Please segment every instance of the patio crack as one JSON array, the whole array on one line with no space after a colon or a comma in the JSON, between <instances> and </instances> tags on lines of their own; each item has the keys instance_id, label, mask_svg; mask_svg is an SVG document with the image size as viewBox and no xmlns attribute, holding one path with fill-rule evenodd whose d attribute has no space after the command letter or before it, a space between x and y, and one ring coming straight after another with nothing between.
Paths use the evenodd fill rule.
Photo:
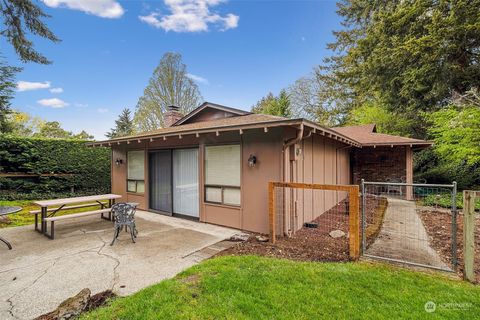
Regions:
<instances>
[{"instance_id":1,"label":"patio crack","mask_svg":"<svg viewBox=\"0 0 480 320\"><path fill-rule=\"evenodd\" d=\"M94 246L94 247L79 251L60 256L49 259L44 260L35 262L37 264L48 263L46 262L55 261L64 258L84 253L89 252L96 252L98 247L99 246ZM33 267L30 265L23 265L21 266L9 269L1 270L0 273L1 274L8 272L24 269Z\"/></svg>"},{"instance_id":2,"label":"patio crack","mask_svg":"<svg viewBox=\"0 0 480 320\"><path fill-rule=\"evenodd\" d=\"M116 263L113 269L113 280L112 285L110 289L112 292L114 289L116 284L118 283L119 277L117 270L117 269L120 265L120 260L113 256L106 253L100 252L106 247L107 243L101 236L97 234L99 240L103 242L103 244L99 249L97 252L98 255L104 256L112 260Z\"/></svg>"},{"instance_id":3,"label":"patio crack","mask_svg":"<svg viewBox=\"0 0 480 320\"><path fill-rule=\"evenodd\" d=\"M55 265L62 257L57 257L59 258L54 259L53 263L44 270L42 274L41 274L30 284L26 286L19 291L15 293L5 301L9 303L10 307L8 311L8 312L12 317L16 319L20 319L13 312L14 307L15 307L14 303L12 299L23 292L32 287L52 269Z\"/></svg>"}]
</instances>

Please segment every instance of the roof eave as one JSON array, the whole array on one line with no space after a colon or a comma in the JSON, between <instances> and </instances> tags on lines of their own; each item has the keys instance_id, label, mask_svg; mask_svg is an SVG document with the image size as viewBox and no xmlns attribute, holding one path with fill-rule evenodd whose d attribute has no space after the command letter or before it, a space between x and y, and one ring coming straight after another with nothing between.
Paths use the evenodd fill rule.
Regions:
<instances>
[{"instance_id":1,"label":"roof eave","mask_svg":"<svg viewBox=\"0 0 480 320\"><path fill-rule=\"evenodd\" d=\"M218 132L224 132L242 130L288 126L305 125L310 127L315 130L320 130L320 134L347 144L361 148L362 145L357 141L351 139L335 131L317 124L308 120L302 119L280 119L282 120L260 122L249 124L232 125L224 126L219 126L201 129L181 130L173 131L165 133L155 133L144 135L132 136L100 141L98 141L87 143L87 146L110 146L113 144L118 144L125 143L129 141L153 140L153 139L173 137L174 136L195 135Z\"/></svg>"},{"instance_id":2,"label":"roof eave","mask_svg":"<svg viewBox=\"0 0 480 320\"><path fill-rule=\"evenodd\" d=\"M422 141L420 142L391 142L371 143L362 143L363 148L364 147L375 147L392 146L390 147L396 146L400 146L421 147L429 147L431 146L435 143L431 141Z\"/></svg>"}]
</instances>

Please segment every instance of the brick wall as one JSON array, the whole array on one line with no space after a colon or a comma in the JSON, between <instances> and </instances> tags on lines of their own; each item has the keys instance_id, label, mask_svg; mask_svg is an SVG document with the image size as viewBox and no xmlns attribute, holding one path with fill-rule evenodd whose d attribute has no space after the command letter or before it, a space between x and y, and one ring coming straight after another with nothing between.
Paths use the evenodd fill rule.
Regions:
<instances>
[{"instance_id":1,"label":"brick wall","mask_svg":"<svg viewBox=\"0 0 480 320\"><path fill-rule=\"evenodd\" d=\"M406 151L404 146L399 146L395 147L366 147L354 150L352 156L352 166L353 180L354 184L360 184L363 177L366 181L385 182L387 178L388 178L405 182L406 176Z\"/></svg>"}]
</instances>

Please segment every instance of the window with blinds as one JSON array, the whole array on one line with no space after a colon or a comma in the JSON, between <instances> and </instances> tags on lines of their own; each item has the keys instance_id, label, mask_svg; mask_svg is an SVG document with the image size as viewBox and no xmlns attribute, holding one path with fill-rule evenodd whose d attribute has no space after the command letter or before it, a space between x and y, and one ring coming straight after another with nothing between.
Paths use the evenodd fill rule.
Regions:
<instances>
[{"instance_id":1,"label":"window with blinds","mask_svg":"<svg viewBox=\"0 0 480 320\"><path fill-rule=\"evenodd\" d=\"M144 193L145 189L144 175L145 153L142 149L139 151L129 151L127 154L127 191L137 193Z\"/></svg>"},{"instance_id":2,"label":"window with blinds","mask_svg":"<svg viewBox=\"0 0 480 320\"><path fill-rule=\"evenodd\" d=\"M240 145L223 145L219 146L209 146L205 147L205 201L209 202L236 206L240 206L240 184L241 162Z\"/></svg>"}]
</instances>

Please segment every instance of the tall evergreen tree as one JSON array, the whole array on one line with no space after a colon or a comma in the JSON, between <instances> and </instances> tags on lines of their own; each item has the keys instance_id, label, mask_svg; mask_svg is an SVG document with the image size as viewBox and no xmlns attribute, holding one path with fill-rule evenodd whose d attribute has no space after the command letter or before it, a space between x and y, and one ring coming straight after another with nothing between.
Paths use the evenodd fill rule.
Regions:
<instances>
[{"instance_id":1,"label":"tall evergreen tree","mask_svg":"<svg viewBox=\"0 0 480 320\"><path fill-rule=\"evenodd\" d=\"M10 100L13 98L14 90L16 86L15 80L15 76L21 69L16 67L12 67L5 64L4 60L0 56L0 133L5 133L11 131L11 128L8 124L7 117L11 111L10 106Z\"/></svg>"},{"instance_id":2,"label":"tall evergreen tree","mask_svg":"<svg viewBox=\"0 0 480 320\"><path fill-rule=\"evenodd\" d=\"M281 91L278 97L273 96L271 92L265 97L264 97L253 106L251 110L255 113L272 115L289 118L292 117L291 105L290 101L290 97L285 90L281 90Z\"/></svg>"},{"instance_id":3,"label":"tall evergreen tree","mask_svg":"<svg viewBox=\"0 0 480 320\"><path fill-rule=\"evenodd\" d=\"M424 137L426 132L420 111L434 111L447 105L452 93L464 94L469 88L478 88L480 84L480 9L480 0L458 1L415 0L409 1L394 0L390 1L376 0L369 1L359 0L343 0L338 5L338 13L343 19L342 30L334 32L336 40L328 46L335 54L327 59L315 70L320 84L317 94L320 101L319 106L329 109L335 109L344 114L367 103L383 106L399 117L406 117L411 125L407 131L415 136Z\"/></svg>"},{"instance_id":4,"label":"tall evergreen tree","mask_svg":"<svg viewBox=\"0 0 480 320\"><path fill-rule=\"evenodd\" d=\"M275 97L270 91L266 96L262 97L255 105L251 107L251 111L254 113L256 113L260 114L265 113L266 108L275 100Z\"/></svg>"},{"instance_id":5,"label":"tall evergreen tree","mask_svg":"<svg viewBox=\"0 0 480 320\"><path fill-rule=\"evenodd\" d=\"M43 64L48 64L52 62L34 49L32 41L27 39L26 34L29 33L49 40L53 42L58 42L60 41L41 19L51 17L45 14L41 8L30 0L4 0L0 2L0 15L5 28L0 31L0 35L5 37L6 39L14 48L21 61L26 62L33 62Z\"/></svg>"},{"instance_id":6,"label":"tall evergreen tree","mask_svg":"<svg viewBox=\"0 0 480 320\"><path fill-rule=\"evenodd\" d=\"M148 85L145 89L137 104L134 117L135 124L138 131L148 131L157 129L164 126L164 120L163 116L166 111L168 106L174 105L179 107L181 113L185 114L197 107L203 99L197 85L192 79L188 77L186 66L182 61L181 54L168 52L162 58L159 64L154 71Z\"/></svg>"},{"instance_id":7,"label":"tall evergreen tree","mask_svg":"<svg viewBox=\"0 0 480 320\"><path fill-rule=\"evenodd\" d=\"M113 128L105 135L110 139L117 138L119 137L131 135L134 133L134 125L133 120L131 116L131 112L128 108L124 108L118 118L115 122L115 128Z\"/></svg>"}]
</instances>

